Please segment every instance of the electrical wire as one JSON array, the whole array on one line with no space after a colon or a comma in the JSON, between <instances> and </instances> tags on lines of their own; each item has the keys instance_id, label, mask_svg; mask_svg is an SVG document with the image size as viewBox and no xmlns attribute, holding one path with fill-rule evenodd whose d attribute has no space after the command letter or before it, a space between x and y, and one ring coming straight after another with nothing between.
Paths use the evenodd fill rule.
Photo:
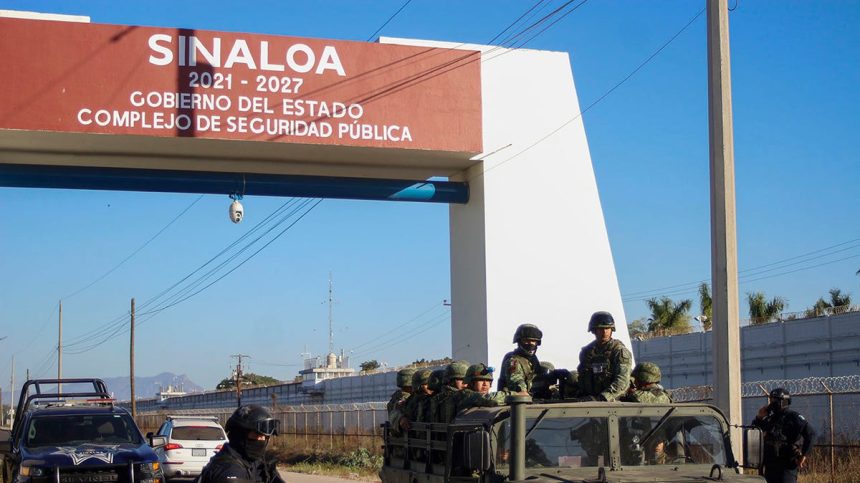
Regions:
<instances>
[{"instance_id":1,"label":"electrical wire","mask_svg":"<svg viewBox=\"0 0 860 483\"><path fill-rule=\"evenodd\" d=\"M396 345L402 344L402 342L409 340L434 328L447 320L450 321L450 314L444 313L429 320L421 329L404 336L399 336L378 345L372 347L351 356L359 358L364 357L368 355Z\"/></svg>"},{"instance_id":2,"label":"electrical wire","mask_svg":"<svg viewBox=\"0 0 860 483\"><path fill-rule=\"evenodd\" d=\"M860 237L850 240L801 254L782 259L762 265L745 269L738 271L740 278L755 276L773 270L779 270L792 266L846 251L855 248L860 247ZM702 283L710 283L710 277L697 280L653 289L630 292L623 294L624 299L635 299L643 297L647 298L650 294L657 295L668 290L676 291L679 289L688 289L681 292L684 293L689 292L689 289L696 288ZM851 246L813 257L809 256L820 254L849 244L855 244ZM800 259L804 259L793 263L786 264L786 262L792 262Z\"/></svg>"},{"instance_id":3,"label":"electrical wire","mask_svg":"<svg viewBox=\"0 0 860 483\"><path fill-rule=\"evenodd\" d=\"M177 305L197 295L228 276L246 263L278 239L324 200L318 198L313 205L274 237L239 263L213 281L192 293L170 303L140 314L140 320L137 325L142 326L162 311ZM127 326L122 325L109 332L98 340L84 346L68 352L71 355L76 355L88 352L130 330ZM263 237L265 233L259 237L244 248L243 250ZM314 200L309 200L302 207L314 202Z\"/></svg>"},{"instance_id":4,"label":"electrical wire","mask_svg":"<svg viewBox=\"0 0 860 483\"><path fill-rule=\"evenodd\" d=\"M375 36L397 16L400 12L406 8L412 0L406 0L406 2L395 12L372 34L371 34L367 40L369 42L373 40Z\"/></svg>"},{"instance_id":5,"label":"electrical wire","mask_svg":"<svg viewBox=\"0 0 860 483\"><path fill-rule=\"evenodd\" d=\"M678 31L647 58L642 62L626 76L576 115L545 135L541 137L520 151L472 176L469 180L470 181L486 175L489 172L517 158L521 155L553 136L566 127L580 118L587 112L599 103L631 78L658 55L695 22L706 10L702 9L694 16Z\"/></svg>"},{"instance_id":6,"label":"electrical wire","mask_svg":"<svg viewBox=\"0 0 860 483\"><path fill-rule=\"evenodd\" d=\"M390 334L406 327L410 325L422 317L433 311L445 306L437 302L416 316L401 324L391 329L386 330L386 334ZM357 349L379 342L376 337L365 342L352 347L350 351L356 351Z\"/></svg>"}]
</instances>

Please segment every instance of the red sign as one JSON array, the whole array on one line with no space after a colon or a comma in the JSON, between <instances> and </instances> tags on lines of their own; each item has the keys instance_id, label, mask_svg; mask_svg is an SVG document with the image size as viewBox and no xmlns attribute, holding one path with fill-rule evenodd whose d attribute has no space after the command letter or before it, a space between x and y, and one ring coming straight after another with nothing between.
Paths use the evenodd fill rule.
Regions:
<instances>
[{"instance_id":1,"label":"red sign","mask_svg":"<svg viewBox=\"0 0 860 483\"><path fill-rule=\"evenodd\" d=\"M474 51L234 33L0 18L0 61L4 65L3 87L0 91L0 129L262 141L288 143L414 149L472 153L482 152L480 77L480 54Z\"/></svg>"}]
</instances>

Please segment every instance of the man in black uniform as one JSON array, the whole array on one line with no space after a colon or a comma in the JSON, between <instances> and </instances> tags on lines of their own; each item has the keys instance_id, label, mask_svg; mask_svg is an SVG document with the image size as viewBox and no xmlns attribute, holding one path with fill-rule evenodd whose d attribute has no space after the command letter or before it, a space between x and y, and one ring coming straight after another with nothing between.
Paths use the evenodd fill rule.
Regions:
<instances>
[{"instance_id":1,"label":"man in black uniform","mask_svg":"<svg viewBox=\"0 0 860 483\"><path fill-rule=\"evenodd\" d=\"M776 388L769 393L769 405L760 408L752 425L760 428L764 433L764 450L763 473L768 483L796 483L798 469L803 468L814 439L815 433L804 417L794 411L789 410L790 400L790 394L784 388Z\"/></svg>"},{"instance_id":2,"label":"man in black uniform","mask_svg":"<svg viewBox=\"0 0 860 483\"><path fill-rule=\"evenodd\" d=\"M229 442L216 454L204 468L199 478L199 483L285 483L278 473L274 462L265 462L265 450L270 437L276 434L280 423L264 408L256 405L247 405L237 409L228 420L225 426Z\"/></svg>"}]
</instances>

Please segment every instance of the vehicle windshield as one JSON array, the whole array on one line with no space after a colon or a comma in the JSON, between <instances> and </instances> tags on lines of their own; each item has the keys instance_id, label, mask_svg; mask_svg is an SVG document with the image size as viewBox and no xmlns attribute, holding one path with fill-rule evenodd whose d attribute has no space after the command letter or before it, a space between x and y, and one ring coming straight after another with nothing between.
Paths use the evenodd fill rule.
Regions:
<instances>
[{"instance_id":1,"label":"vehicle windshield","mask_svg":"<svg viewBox=\"0 0 860 483\"><path fill-rule=\"evenodd\" d=\"M597 467L609 465L608 419L597 417L592 418L545 415L526 418L525 464L527 468L559 467L564 468ZM510 452L510 430L509 421L504 421L498 428L497 432L499 453L496 460L504 467L508 464Z\"/></svg>"},{"instance_id":2,"label":"vehicle windshield","mask_svg":"<svg viewBox=\"0 0 860 483\"><path fill-rule=\"evenodd\" d=\"M696 464L726 464L726 455L721 425L714 416L671 416L662 421L660 416L619 417L619 428L621 463L626 466Z\"/></svg>"},{"instance_id":3,"label":"vehicle windshield","mask_svg":"<svg viewBox=\"0 0 860 483\"><path fill-rule=\"evenodd\" d=\"M69 446L87 443L96 444L120 444L124 443L141 444L141 436L132 419L128 415L112 414L101 414L97 415L62 415L36 416L31 420L27 431L25 443L26 447L59 446Z\"/></svg>"}]
</instances>

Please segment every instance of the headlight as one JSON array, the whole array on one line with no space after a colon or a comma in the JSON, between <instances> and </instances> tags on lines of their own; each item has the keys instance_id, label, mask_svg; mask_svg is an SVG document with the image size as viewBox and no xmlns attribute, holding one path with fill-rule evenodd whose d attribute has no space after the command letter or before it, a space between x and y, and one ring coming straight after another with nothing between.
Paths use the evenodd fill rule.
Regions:
<instances>
[{"instance_id":1,"label":"headlight","mask_svg":"<svg viewBox=\"0 0 860 483\"><path fill-rule=\"evenodd\" d=\"M43 468L39 467L29 466L22 466L20 469L20 473L22 476L37 477L41 477L47 475L47 470Z\"/></svg>"}]
</instances>

